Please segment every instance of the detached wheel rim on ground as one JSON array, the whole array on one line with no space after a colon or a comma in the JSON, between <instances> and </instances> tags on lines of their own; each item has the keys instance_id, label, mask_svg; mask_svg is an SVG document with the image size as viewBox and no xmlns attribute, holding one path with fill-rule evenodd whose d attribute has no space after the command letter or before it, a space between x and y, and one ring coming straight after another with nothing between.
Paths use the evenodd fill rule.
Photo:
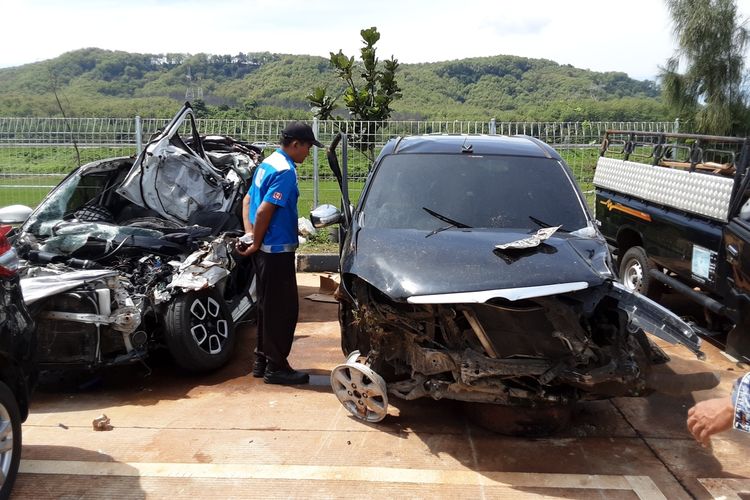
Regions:
<instances>
[{"instance_id":1,"label":"detached wheel rim on ground","mask_svg":"<svg viewBox=\"0 0 750 500\"><path fill-rule=\"evenodd\" d=\"M359 351L354 351L348 358L346 363L338 366L331 372L330 382L333 390L342 405L353 415L359 419L369 422L378 422L384 419L387 414L388 401L386 384L382 377L367 366L356 361L359 356Z\"/></svg>"}]
</instances>

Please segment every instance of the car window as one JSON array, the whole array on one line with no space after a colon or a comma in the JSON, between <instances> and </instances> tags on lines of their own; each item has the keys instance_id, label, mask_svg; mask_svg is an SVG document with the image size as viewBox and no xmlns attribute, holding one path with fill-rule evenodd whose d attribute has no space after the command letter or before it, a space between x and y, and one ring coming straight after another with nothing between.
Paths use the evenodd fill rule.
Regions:
<instances>
[{"instance_id":1,"label":"car window","mask_svg":"<svg viewBox=\"0 0 750 500\"><path fill-rule=\"evenodd\" d=\"M58 188L44 199L27 223L24 230L39 236L49 236L53 226L65 217L88 202L100 195L109 177L108 172L90 174L83 177L77 174L71 176L62 182Z\"/></svg>"},{"instance_id":2,"label":"car window","mask_svg":"<svg viewBox=\"0 0 750 500\"><path fill-rule=\"evenodd\" d=\"M471 228L508 228L537 229L543 226L563 226L562 230L573 231L588 225L583 206L561 164L553 159L527 157L430 154L403 154L385 157L375 172L362 207L364 227L403 228L430 230L446 225L445 220L439 220L431 211Z\"/></svg>"}]
</instances>

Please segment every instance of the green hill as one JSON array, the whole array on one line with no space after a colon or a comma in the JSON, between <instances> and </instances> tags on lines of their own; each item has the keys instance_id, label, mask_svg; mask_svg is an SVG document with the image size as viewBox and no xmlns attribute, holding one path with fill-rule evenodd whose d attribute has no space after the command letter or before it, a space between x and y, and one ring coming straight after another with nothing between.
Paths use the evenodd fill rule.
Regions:
<instances>
[{"instance_id":1,"label":"green hill","mask_svg":"<svg viewBox=\"0 0 750 500\"><path fill-rule=\"evenodd\" d=\"M309 118L311 114L305 96L316 86L326 86L333 95L339 95L344 88L332 71L327 59L321 57L262 53L230 55L142 54L87 48L63 54L54 59L12 68L0 69L0 116L58 116L60 111L55 92L67 116L123 116L170 117L184 99L189 84L202 91L205 111L213 117L242 118ZM635 80L620 72L599 73L558 64L552 61L511 56L495 56L433 63L402 64L396 74L404 96L394 104L394 119L496 119L505 121L660 120L668 119L654 82Z\"/></svg>"}]
</instances>

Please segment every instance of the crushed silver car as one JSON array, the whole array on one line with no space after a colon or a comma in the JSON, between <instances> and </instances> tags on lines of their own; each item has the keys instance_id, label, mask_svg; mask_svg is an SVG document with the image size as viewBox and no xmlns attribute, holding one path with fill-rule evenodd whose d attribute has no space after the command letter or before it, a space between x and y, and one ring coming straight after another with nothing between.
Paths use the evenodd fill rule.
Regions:
<instances>
[{"instance_id":1,"label":"crushed silver car","mask_svg":"<svg viewBox=\"0 0 750 500\"><path fill-rule=\"evenodd\" d=\"M261 149L225 136L199 136L192 108L187 102L164 130L157 134L137 157L123 157L95 161L73 170L36 208L15 234L14 244L22 258L21 275L24 298L37 322L40 367L45 368L83 367L94 368L142 360L151 349L165 345L181 367L191 371L209 371L223 366L229 359L236 343L234 324L249 317L255 305L253 275L250 261L233 253L233 245L244 232L241 220L242 201L253 170L262 159Z\"/></svg>"}]
</instances>

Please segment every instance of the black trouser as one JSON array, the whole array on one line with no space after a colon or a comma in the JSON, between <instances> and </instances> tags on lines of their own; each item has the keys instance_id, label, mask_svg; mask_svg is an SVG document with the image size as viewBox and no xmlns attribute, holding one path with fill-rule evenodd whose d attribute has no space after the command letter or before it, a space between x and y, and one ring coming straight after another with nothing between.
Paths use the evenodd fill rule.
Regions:
<instances>
[{"instance_id":1,"label":"black trouser","mask_svg":"<svg viewBox=\"0 0 750 500\"><path fill-rule=\"evenodd\" d=\"M279 368L288 367L287 358L290 353L298 316L298 301L294 252L274 253L266 253L262 251L253 253L257 283L258 304L257 311L257 346L256 353L264 356L274 365Z\"/></svg>"}]
</instances>

